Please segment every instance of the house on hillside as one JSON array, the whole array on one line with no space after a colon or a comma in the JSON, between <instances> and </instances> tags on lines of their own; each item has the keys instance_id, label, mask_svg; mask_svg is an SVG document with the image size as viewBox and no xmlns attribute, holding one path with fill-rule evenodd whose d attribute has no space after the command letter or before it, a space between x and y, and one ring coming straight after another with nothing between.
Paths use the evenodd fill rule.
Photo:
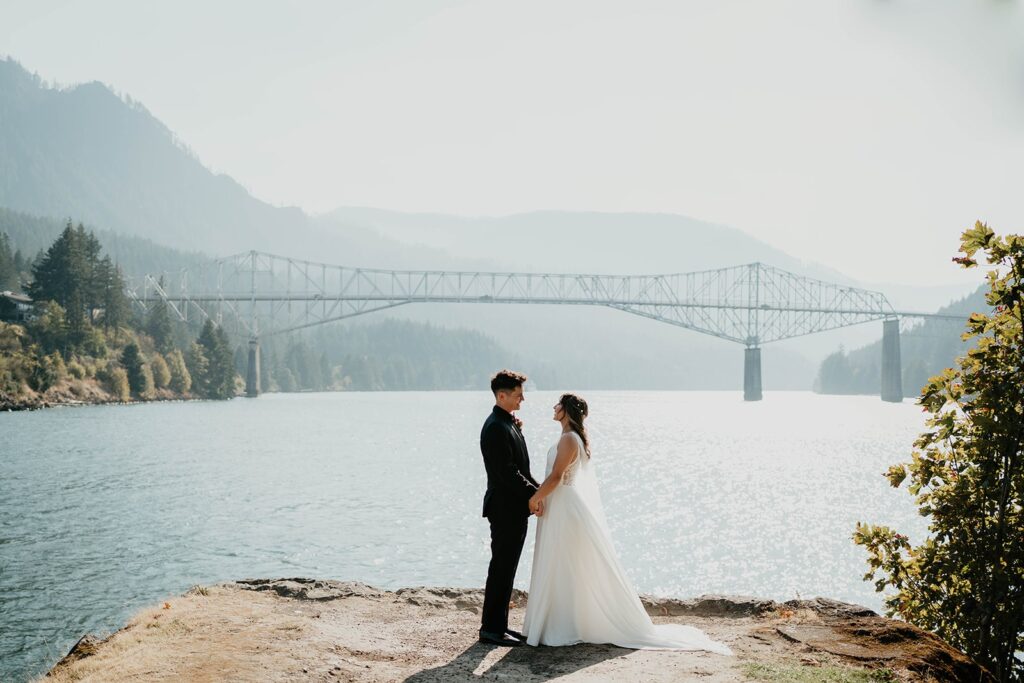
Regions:
<instances>
[{"instance_id":1,"label":"house on hillside","mask_svg":"<svg viewBox=\"0 0 1024 683\"><path fill-rule=\"evenodd\" d=\"M32 301L28 296L10 291L2 291L0 294L0 321L19 323L24 323L32 317L33 309Z\"/></svg>"}]
</instances>

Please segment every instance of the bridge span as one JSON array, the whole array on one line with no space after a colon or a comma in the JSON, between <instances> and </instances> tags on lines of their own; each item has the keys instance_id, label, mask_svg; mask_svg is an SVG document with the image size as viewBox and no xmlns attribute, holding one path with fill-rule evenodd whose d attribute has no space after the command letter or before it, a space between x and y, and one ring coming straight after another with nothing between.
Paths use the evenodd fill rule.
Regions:
<instances>
[{"instance_id":1,"label":"bridge span","mask_svg":"<svg viewBox=\"0 0 1024 683\"><path fill-rule=\"evenodd\" d=\"M744 400L762 400L761 347L767 343L873 321L882 321L881 398L885 401L903 401L898 321L902 318L938 318L964 323L964 317L894 310L883 293L841 285L798 275L758 262L730 267L685 273L652 275L614 275L508 272L367 269L311 262L254 251L218 259L208 266L145 277L128 292L134 304L144 309L161 300L184 322L195 316L213 319L249 341L247 395L259 394L259 339L413 303L589 305L608 307L744 345Z\"/></svg>"}]
</instances>

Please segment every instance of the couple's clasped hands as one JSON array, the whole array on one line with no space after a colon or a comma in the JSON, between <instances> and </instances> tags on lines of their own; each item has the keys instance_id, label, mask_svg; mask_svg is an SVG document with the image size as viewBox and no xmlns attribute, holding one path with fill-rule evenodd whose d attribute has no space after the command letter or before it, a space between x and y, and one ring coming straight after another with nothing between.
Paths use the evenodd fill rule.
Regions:
<instances>
[{"instance_id":1,"label":"couple's clasped hands","mask_svg":"<svg viewBox=\"0 0 1024 683\"><path fill-rule=\"evenodd\" d=\"M539 498L536 494L529 499L529 507L530 513L539 517L544 515L544 503L543 498Z\"/></svg>"}]
</instances>

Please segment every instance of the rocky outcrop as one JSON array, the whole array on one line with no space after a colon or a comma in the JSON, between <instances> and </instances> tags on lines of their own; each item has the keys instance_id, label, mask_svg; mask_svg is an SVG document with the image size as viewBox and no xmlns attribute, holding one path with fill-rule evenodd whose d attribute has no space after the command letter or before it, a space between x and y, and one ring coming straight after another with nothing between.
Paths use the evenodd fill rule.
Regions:
<instances>
[{"instance_id":1,"label":"rocky outcrop","mask_svg":"<svg viewBox=\"0 0 1024 683\"><path fill-rule=\"evenodd\" d=\"M478 680L483 673L510 680L539 681L569 675L580 680L613 680L739 682L759 679L753 672L771 670L779 676L770 680L864 680L865 670L878 671L877 680L954 683L985 683L993 679L969 658L931 634L903 622L884 618L863 607L824 598L780 602L740 596L707 596L686 600L643 596L642 601L655 622L693 624L734 649L735 658L700 652L630 651L608 645L497 649L476 642L483 592L479 589L416 587L387 592L362 583L300 578L250 579L197 588L141 613L105 641L86 635L47 675L57 681L201 680L443 681ZM516 590L510 615L514 624L520 624L527 595Z\"/></svg>"}]
</instances>

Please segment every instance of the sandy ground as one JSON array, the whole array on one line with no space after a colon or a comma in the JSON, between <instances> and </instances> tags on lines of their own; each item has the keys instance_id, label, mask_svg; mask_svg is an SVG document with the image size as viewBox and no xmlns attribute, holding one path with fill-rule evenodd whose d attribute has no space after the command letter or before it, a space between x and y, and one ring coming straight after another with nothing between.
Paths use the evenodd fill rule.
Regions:
<instances>
[{"instance_id":1,"label":"sandy ground","mask_svg":"<svg viewBox=\"0 0 1024 683\"><path fill-rule=\"evenodd\" d=\"M656 622L685 623L699 627L735 650L735 658L702 652L634 651L606 645L502 648L477 642L482 591L469 589L419 588L388 592L360 584L303 579L248 580L193 590L138 613L126 626L103 641L87 636L46 676L49 681L466 681L489 680L526 681L702 681L718 683L758 680L818 680L812 672L832 675L835 670L886 670L894 681L982 681L974 663L936 639L907 625L878 617L863 608L825 601L780 604L741 598L708 598L688 601L644 599ZM764 664L810 678L756 678L749 668L752 663ZM522 623L526 596L516 593L512 615L513 628Z\"/></svg>"}]
</instances>

